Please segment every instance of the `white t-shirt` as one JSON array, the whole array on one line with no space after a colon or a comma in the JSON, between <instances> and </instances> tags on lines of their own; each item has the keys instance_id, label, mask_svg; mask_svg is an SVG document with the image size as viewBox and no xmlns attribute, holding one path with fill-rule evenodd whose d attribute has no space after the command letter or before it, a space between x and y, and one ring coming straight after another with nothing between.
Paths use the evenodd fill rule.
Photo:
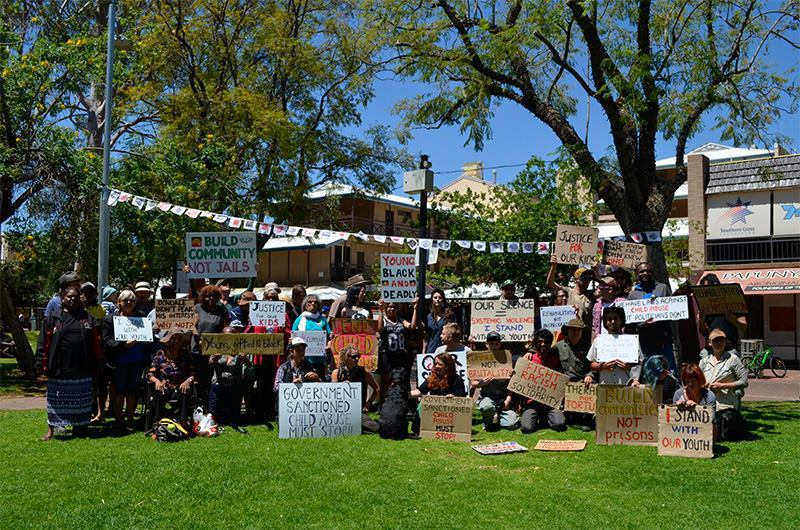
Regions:
<instances>
[{"instance_id":1,"label":"white t-shirt","mask_svg":"<svg viewBox=\"0 0 800 530\"><path fill-rule=\"evenodd\" d=\"M637 342L637 353L638 363L632 366L628 369L624 369L616 366L610 369L604 369L599 371L599 384L612 384L625 385L633 378L638 379L640 374L641 364L644 358L640 347ZM588 362L598 362L597 344L600 337L599 335L593 342L587 355ZM614 337L618 337L620 334L609 334L606 336Z\"/></svg>"}]
</instances>

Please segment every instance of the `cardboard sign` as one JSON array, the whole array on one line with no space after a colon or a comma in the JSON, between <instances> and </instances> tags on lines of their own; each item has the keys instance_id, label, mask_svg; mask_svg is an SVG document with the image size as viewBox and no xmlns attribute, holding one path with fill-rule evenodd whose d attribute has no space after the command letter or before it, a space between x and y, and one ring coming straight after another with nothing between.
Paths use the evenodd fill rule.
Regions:
<instances>
[{"instance_id":1,"label":"cardboard sign","mask_svg":"<svg viewBox=\"0 0 800 530\"><path fill-rule=\"evenodd\" d=\"M692 286L691 289L701 313L705 315L724 315L728 311L738 314L748 314L749 310L740 284L720 284L722 285Z\"/></svg>"},{"instance_id":2,"label":"cardboard sign","mask_svg":"<svg viewBox=\"0 0 800 530\"><path fill-rule=\"evenodd\" d=\"M263 326L269 328L282 327L286 327L286 304L282 301L251 301L249 304L249 317L250 321L253 326Z\"/></svg>"},{"instance_id":3,"label":"cardboard sign","mask_svg":"<svg viewBox=\"0 0 800 530\"><path fill-rule=\"evenodd\" d=\"M417 295L417 288L415 254L380 254L380 274L381 296L384 301L400 303L411 302Z\"/></svg>"},{"instance_id":4,"label":"cardboard sign","mask_svg":"<svg viewBox=\"0 0 800 530\"><path fill-rule=\"evenodd\" d=\"M471 302L470 334L476 342L485 342L487 334L492 331L496 331L502 336L502 340L506 342L526 342L532 339L535 328L535 300L509 300L501 299L499 300L475 300Z\"/></svg>"},{"instance_id":5,"label":"cardboard sign","mask_svg":"<svg viewBox=\"0 0 800 530\"><path fill-rule=\"evenodd\" d=\"M377 371L378 363L377 321L362 319L340 319L332 319L332 325L334 337L331 346L334 357L334 361L338 364L340 352L349 345L355 346L361 356L359 360L359 365L370 371Z\"/></svg>"},{"instance_id":6,"label":"cardboard sign","mask_svg":"<svg viewBox=\"0 0 800 530\"><path fill-rule=\"evenodd\" d=\"M577 318L575 308L571 306L544 306L540 308L540 315L541 327L550 331L553 332L561 331L562 326L566 325L571 320Z\"/></svg>"},{"instance_id":7,"label":"cardboard sign","mask_svg":"<svg viewBox=\"0 0 800 530\"><path fill-rule=\"evenodd\" d=\"M658 442L658 405L662 400L661 394L663 390L661 386L657 386L655 393L645 386L637 387L618 385L598 385L597 390L596 419L596 443L603 445L642 445L655 446Z\"/></svg>"},{"instance_id":8,"label":"cardboard sign","mask_svg":"<svg viewBox=\"0 0 800 530\"><path fill-rule=\"evenodd\" d=\"M640 263L649 261L649 248L645 245L614 240L605 240L603 252L604 256L603 261L609 265L619 267L624 267L630 269L635 269Z\"/></svg>"},{"instance_id":9,"label":"cardboard sign","mask_svg":"<svg viewBox=\"0 0 800 530\"><path fill-rule=\"evenodd\" d=\"M195 317L193 300L187 298L183 299L162 299L156 300L155 306L156 316L156 322L155 327L158 329L182 329L180 330L194 329L194 323Z\"/></svg>"},{"instance_id":10,"label":"cardboard sign","mask_svg":"<svg viewBox=\"0 0 800 530\"><path fill-rule=\"evenodd\" d=\"M676 406L660 405L659 410L658 437L658 456L678 456L696 458L713 458L713 423L714 413L711 407L699 406L682 410Z\"/></svg>"},{"instance_id":11,"label":"cardboard sign","mask_svg":"<svg viewBox=\"0 0 800 530\"><path fill-rule=\"evenodd\" d=\"M306 357L324 357L326 352L327 340L327 333L322 330L313 330L309 331L291 331L291 337L301 337L307 344L306 353Z\"/></svg>"},{"instance_id":12,"label":"cardboard sign","mask_svg":"<svg viewBox=\"0 0 800 530\"><path fill-rule=\"evenodd\" d=\"M528 449L514 441L509 442L502 442L493 444L477 445L472 446L473 449L480 454L485 455L489 455L506 454L518 452L526 452Z\"/></svg>"},{"instance_id":13,"label":"cardboard sign","mask_svg":"<svg viewBox=\"0 0 800 530\"><path fill-rule=\"evenodd\" d=\"M361 435L361 385L356 383L307 383L301 384L281 383L278 391L279 413L279 438L311 438L349 436Z\"/></svg>"},{"instance_id":14,"label":"cardboard sign","mask_svg":"<svg viewBox=\"0 0 800 530\"><path fill-rule=\"evenodd\" d=\"M591 266L597 254L598 248L598 231L596 228L567 225L558 224L557 229L554 253L558 263L586 267Z\"/></svg>"},{"instance_id":15,"label":"cardboard sign","mask_svg":"<svg viewBox=\"0 0 800 530\"><path fill-rule=\"evenodd\" d=\"M205 333L200 336L201 340L201 354L206 355L237 355L241 354L282 355L284 347L284 334L227 333Z\"/></svg>"},{"instance_id":16,"label":"cardboard sign","mask_svg":"<svg viewBox=\"0 0 800 530\"><path fill-rule=\"evenodd\" d=\"M650 299L631 300L615 302L614 306L621 307L625 310L625 317L626 323L634 323L645 322L651 318L655 321L660 321L681 320L689 318L688 305L688 300L686 296L676 296L672 297L658 297L654 300Z\"/></svg>"},{"instance_id":17,"label":"cardboard sign","mask_svg":"<svg viewBox=\"0 0 800 530\"><path fill-rule=\"evenodd\" d=\"M564 397L566 384L570 379L563 374L539 364L534 363L521 356L517 361L514 370L514 374L509 382L508 390L554 408L559 406Z\"/></svg>"},{"instance_id":18,"label":"cardboard sign","mask_svg":"<svg viewBox=\"0 0 800 530\"><path fill-rule=\"evenodd\" d=\"M534 448L535 450L544 451L566 452L573 451L582 451L586 448L587 440L548 440L540 439Z\"/></svg>"},{"instance_id":19,"label":"cardboard sign","mask_svg":"<svg viewBox=\"0 0 800 530\"><path fill-rule=\"evenodd\" d=\"M113 316L114 334L114 340L122 342L132 341L149 342L153 342L152 323L149 319L142 317L137 317Z\"/></svg>"},{"instance_id":20,"label":"cardboard sign","mask_svg":"<svg viewBox=\"0 0 800 530\"><path fill-rule=\"evenodd\" d=\"M471 436L473 401L467 397L452 397L425 395L420 400L421 411L420 418L420 438L427 439L470 442Z\"/></svg>"},{"instance_id":21,"label":"cardboard sign","mask_svg":"<svg viewBox=\"0 0 800 530\"><path fill-rule=\"evenodd\" d=\"M434 365L436 354L430 353L417 355L417 386L420 386L430 375ZM470 387L470 381L467 369L468 365L466 351L456 351L454 352L448 352L454 360L456 365L456 373L458 377L461 377L465 385L465 390L469 391Z\"/></svg>"},{"instance_id":22,"label":"cardboard sign","mask_svg":"<svg viewBox=\"0 0 800 530\"><path fill-rule=\"evenodd\" d=\"M467 374L469 380L480 380L492 376L496 379L505 380L510 378L513 367L511 354L507 351L502 350L497 352L489 351L475 351L467 352Z\"/></svg>"},{"instance_id":23,"label":"cardboard sign","mask_svg":"<svg viewBox=\"0 0 800 530\"><path fill-rule=\"evenodd\" d=\"M638 363L639 341L638 335L623 335L601 334L594 341L593 346L596 350L598 362L605 362L619 359L626 363L634 364Z\"/></svg>"},{"instance_id":24,"label":"cardboard sign","mask_svg":"<svg viewBox=\"0 0 800 530\"><path fill-rule=\"evenodd\" d=\"M233 278L242 277L249 278L255 276L256 252L256 232L195 232L186 234L186 258L189 269L188 278Z\"/></svg>"},{"instance_id":25,"label":"cardboard sign","mask_svg":"<svg viewBox=\"0 0 800 530\"><path fill-rule=\"evenodd\" d=\"M597 384L592 384L587 387L583 382L568 382L565 387L564 412L577 412L581 413L594 414L596 409L596 396Z\"/></svg>"}]
</instances>

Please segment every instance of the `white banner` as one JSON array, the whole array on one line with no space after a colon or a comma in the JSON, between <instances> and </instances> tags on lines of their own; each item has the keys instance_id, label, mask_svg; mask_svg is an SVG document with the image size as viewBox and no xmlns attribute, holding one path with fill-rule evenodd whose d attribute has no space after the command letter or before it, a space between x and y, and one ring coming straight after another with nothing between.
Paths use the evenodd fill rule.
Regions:
<instances>
[{"instance_id":1,"label":"white banner","mask_svg":"<svg viewBox=\"0 0 800 530\"><path fill-rule=\"evenodd\" d=\"M270 328L275 327L285 327L286 323L286 304L282 301L251 301L249 304L249 317L250 321L253 326L262 326Z\"/></svg>"},{"instance_id":2,"label":"white banner","mask_svg":"<svg viewBox=\"0 0 800 530\"><path fill-rule=\"evenodd\" d=\"M361 435L361 385L354 383L305 383L301 384L281 383L278 391L279 409L279 438L311 438L349 436Z\"/></svg>"},{"instance_id":3,"label":"white banner","mask_svg":"<svg viewBox=\"0 0 800 530\"><path fill-rule=\"evenodd\" d=\"M381 296L384 301L400 303L411 302L416 296L417 288L415 254L380 254L380 274Z\"/></svg>"},{"instance_id":4,"label":"white banner","mask_svg":"<svg viewBox=\"0 0 800 530\"><path fill-rule=\"evenodd\" d=\"M149 342L153 342L152 323L148 318L140 317L113 316L114 330L114 340L122 342L132 341Z\"/></svg>"},{"instance_id":5,"label":"white banner","mask_svg":"<svg viewBox=\"0 0 800 530\"><path fill-rule=\"evenodd\" d=\"M686 296L676 296L672 297L658 297L654 299L648 299L632 300L615 302L615 306L624 308L626 323L637 323L644 322L652 318L655 321L680 320L689 318L688 309L688 302Z\"/></svg>"},{"instance_id":6,"label":"white banner","mask_svg":"<svg viewBox=\"0 0 800 530\"><path fill-rule=\"evenodd\" d=\"M571 320L577 318L575 308L571 306L544 306L540 308L540 313L541 327L554 332L560 331L563 325L565 325Z\"/></svg>"},{"instance_id":7,"label":"white banner","mask_svg":"<svg viewBox=\"0 0 800 530\"><path fill-rule=\"evenodd\" d=\"M249 278L255 276L256 252L256 232L196 232L186 234L186 254L189 271L189 278L235 278L242 277Z\"/></svg>"}]
</instances>

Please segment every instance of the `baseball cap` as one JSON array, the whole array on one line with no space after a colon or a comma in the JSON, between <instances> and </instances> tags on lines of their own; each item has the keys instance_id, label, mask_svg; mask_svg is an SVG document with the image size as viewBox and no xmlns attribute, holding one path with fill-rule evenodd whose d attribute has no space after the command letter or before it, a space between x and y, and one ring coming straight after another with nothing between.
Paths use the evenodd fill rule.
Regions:
<instances>
[{"instance_id":1,"label":"baseball cap","mask_svg":"<svg viewBox=\"0 0 800 530\"><path fill-rule=\"evenodd\" d=\"M92 292L97 293L97 289L95 285L93 283L89 282L84 282L81 286L81 291L84 292Z\"/></svg>"},{"instance_id":2,"label":"baseball cap","mask_svg":"<svg viewBox=\"0 0 800 530\"><path fill-rule=\"evenodd\" d=\"M718 328L714 328L710 333L709 336L709 340L712 341L716 338L722 337L727 339L727 336L723 330Z\"/></svg>"},{"instance_id":3,"label":"baseball cap","mask_svg":"<svg viewBox=\"0 0 800 530\"><path fill-rule=\"evenodd\" d=\"M241 329L245 328L243 324L240 320L236 319L235 319L230 322L229 327L234 328Z\"/></svg>"},{"instance_id":4,"label":"baseball cap","mask_svg":"<svg viewBox=\"0 0 800 530\"><path fill-rule=\"evenodd\" d=\"M487 334L486 338L486 342L493 341L493 340L497 341L501 341L502 340L502 336L497 332L496 331L492 331Z\"/></svg>"},{"instance_id":5,"label":"baseball cap","mask_svg":"<svg viewBox=\"0 0 800 530\"><path fill-rule=\"evenodd\" d=\"M515 286L515 282L514 281L510 279L507 279L501 283L500 287L501 289L506 287L509 286Z\"/></svg>"},{"instance_id":6,"label":"baseball cap","mask_svg":"<svg viewBox=\"0 0 800 530\"><path fill-rule=\"evenodd\" d=\"M288 348L292 349L298 346L307 346L307 343L300 337L293 337L290 342Z\"/></svg>"}]
</instances>

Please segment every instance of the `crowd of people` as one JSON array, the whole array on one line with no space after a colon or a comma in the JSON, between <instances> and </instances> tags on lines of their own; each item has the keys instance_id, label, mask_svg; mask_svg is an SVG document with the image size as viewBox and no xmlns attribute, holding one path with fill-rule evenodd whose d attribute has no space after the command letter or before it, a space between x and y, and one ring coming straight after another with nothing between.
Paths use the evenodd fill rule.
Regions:
<instances>
[{"instance_id":1,"label":"crowd of people","mask_svg":"<svg viewBox=\"0 0 800 530\"><path fill-rule=\"evenodd\" d=\"M362 385L362 433L374 433L380 429L375 417L390 386L402 385L410 403L424 395L473 396L486 430L519 428L525 434L541 429L564 430L569 424L588 431L594 428L593 414L565 412L508 391L508 380L489 377L465 383L457 372L453 352L487 350L503 361L508 355L515 364L521 357L567 375L572 382L650 386L664 402L686 407L704 405L714 409L716 438L733 440L745 435L745 424L739 411L748 376L737 352L739 333L748 327L745 314L704 315L692 301L691 286L684 286L676 293L689 295L690 319L681 322L655 321L627 324L624 309L615 303L625 300L654 299L672 294L668 285L655 280L651 263L639 263L634 276L621 267L603 274L600 266L575 271L569 279L560 274L554 256L545 283L549 292L541 297L535 288L524 289L523 298L533 298L538 308L533 312L537 330L529 342L504 342L500 333L490 332L481 344L468 334L466 308L451 305L442 289L433 289L424 312L417 300L410 304L367 300L369 282L359 274L348 279L345 293L328 305L298 284L285 294L275 282L266 283L260 299L285 302L284 321L270 327L254 325L249 316L250 302L257 300L252 279L243 292L233 296L230 281L193 281L194 325L190 333L174 329L155 330L154 342L115 341L114 316L140 317L155 322L155 292L147 282L136 283L132 289L98 288L69 271L59 278L59 293L48 302L38 341L36 365L47 377L47 440L68 426L77 437L86 433L91 424L101 424L112 418L115 429L123 432L137 428L136 413L140 398L145 397L150 420L168 416L187 423L195 406L210 412L218 423L246 433L245 423L274 421L279 410L278 393L279 383L350 382ZM284 355L203 355L200 337L207 333L271 333L284 335ZM374 373L361 365L359 351L352 346L335 353L331 350L332 318L377 319L378 365ZM611 340L630 334L638 336L636 362L599 359L597 344L602 335ZM556 333L540 328L538 307L542 305L572 306L575 315ZM306 358L307 343L291 331L324 331L329 339L326 356ZM428 377L418 385L411 383L417 354L430 354L435 358ZM519 300L514 280L500 282L502 299ZM176 298L175 288L164 284L159 291L161 299ZM388 375L401 369L399 382ZM713 283L718 280L709 274L703 281ZM418 430L418 414L411 427Z\"/></svg>"}]
</instances>

